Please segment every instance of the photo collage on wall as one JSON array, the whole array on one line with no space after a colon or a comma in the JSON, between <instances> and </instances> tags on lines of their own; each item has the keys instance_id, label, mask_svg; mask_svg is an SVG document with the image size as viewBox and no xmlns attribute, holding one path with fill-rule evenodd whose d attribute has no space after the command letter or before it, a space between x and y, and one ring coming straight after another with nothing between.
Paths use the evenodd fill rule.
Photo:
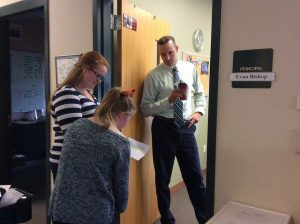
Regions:
<instances>
[{"instance_id":1,"label":"photo collage on wall","mask_svg":"<svg viewBox=\"0 0 300 224\"><path fill-rule=\"evenodd\" d=\"M209 72L210 74L209 67L209 57L208 57L201 55L188 53L183 51L182 55L182 59L183 61L187 61L194 64L197 69L198 74L200 77L201 82L202 82L205 94L205 96L208 96L209 90Z\"/></svg>"}]
</instances>

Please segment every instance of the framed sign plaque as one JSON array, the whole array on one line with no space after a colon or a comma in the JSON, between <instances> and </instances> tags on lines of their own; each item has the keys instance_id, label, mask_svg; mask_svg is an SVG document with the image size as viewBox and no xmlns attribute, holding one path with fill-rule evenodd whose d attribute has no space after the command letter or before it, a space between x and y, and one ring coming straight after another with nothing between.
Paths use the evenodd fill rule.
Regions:
<instances>
[{"instance_id":1,"label":"framed sign plaque","mask_svg":"<svg viewBox=\"0 0 300 224\"><path fill-rule=\"evenodd\" d=\"M271 82L274 81L274 73L272 72L273 58L273 49L269 48L267 49L262 49L244 50L234 51L233 58L233 73L230 74L230 78L232 82L232 88L271 88Z\"/></svg>"}]
</instances>

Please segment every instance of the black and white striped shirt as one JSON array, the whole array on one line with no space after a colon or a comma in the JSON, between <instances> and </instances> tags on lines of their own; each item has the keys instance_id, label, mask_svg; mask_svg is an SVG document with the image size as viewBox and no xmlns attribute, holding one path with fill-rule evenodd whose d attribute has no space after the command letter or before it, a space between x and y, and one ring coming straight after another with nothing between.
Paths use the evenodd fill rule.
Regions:
<instances>
[{"instance_id":1,"label":"black and white striped shirt","mask_svg":"<svg viewBox=\"0 0 300 224\"><path fill-rule=\"evenodd\" d=\"M54 143L50 151L50 162L54 165L59 163L62 147L65 132L71 125L74 121L82 117L87 118L92 116L96 108L99 103L94 96L94 101L92 101L78 91L72 86L63 86L55 93L52 99L51 110L51 114L54 120L53 130L55 134L54 137Z\"/></svg>"}]
</instances>

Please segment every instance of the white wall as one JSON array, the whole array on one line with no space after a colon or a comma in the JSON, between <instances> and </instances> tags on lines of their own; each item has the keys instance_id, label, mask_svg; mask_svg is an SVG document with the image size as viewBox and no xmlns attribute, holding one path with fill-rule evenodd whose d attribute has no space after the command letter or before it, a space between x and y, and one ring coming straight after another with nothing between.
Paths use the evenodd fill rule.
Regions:
<instances>
[{"instance_id":1,"label":"white wall","mask_svg":"<svg viewBox=\"0 0 300 224\"><path fill-rule=\"evenodd\" d=\"M293 129L300 129L300 111L296 111L296 96L300 96L300 76L299 72L300 46L300 4L299 0L288 0L284 1L278 0L224 0L222 4L220 61L219 74L216 156L216 174L215 207L217 212L227 201L233 200L293 215L296 223L300 223L300 154L296 154L292 143ZM232 59L234 50L253 49L260 48L274 48L273 65L273 70L276 74L276 80L270 89L233 89L229 80L229 74L232 70Z\"/></svg>"},{"instance_id":2,"label":"white wall","mask_svg":"<svg viewBox=\"0 0 300 224\"><path fill-rule=\"evenodd\" d=\"M88 51L93 50L93 0L65 0L61 1L51 0L49 2L49 24L50 66L51 94L55 89L56 85L55 56L70 55L84 53Z\"/></svg>"},{"instance_id":3,"label":"white wall","mask_svg":"<svg viewBox=\"0 0 300 224\"><path fill-rule=\"evenodd\" d=\"M159 0L128 0L137 6L151 13L156 16L169 22L171 34L175 37L176 41L179 46L178 58L182 60L182 51L190 52L191 53L204 55L210 58L211 36L212 1L210 0ZM196 133L197 143L199 148L199 152L202 168L206 169L207 153L203 151L205 145L207 145L207 115L205 115L198 124ZM201 28L205 40L203 50L197 52L193 49L192 38L194 31ZM174 165L170 186L174 186L182 181L182 179L177 161L176 161Z\"/></svg>"},{"instance_id":4,"label":"white wall","mask_svg":"<svg viewBox=\"0 0 300 224\"><path fill-rule=\"evenodd\" d=\"M150 1L146 0L128 0L137 6L169 22L170 26L171 33L175 38L179 45L179 55L181 58L181 51L184 50L195 54L192 43L192 36L193 32L197 29L201 29L203 33L205 41L204 48L200 53L208 56L210 55L211 33L211 20L212 0L166 0L162 1L158 0L154 0Z\"/></svg>"}]
</instances>

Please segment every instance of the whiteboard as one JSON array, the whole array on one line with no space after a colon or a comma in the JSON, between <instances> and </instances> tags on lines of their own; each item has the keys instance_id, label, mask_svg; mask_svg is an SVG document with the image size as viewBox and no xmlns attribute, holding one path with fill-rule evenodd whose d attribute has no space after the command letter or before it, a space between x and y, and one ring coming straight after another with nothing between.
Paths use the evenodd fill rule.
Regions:
<instances>
[{"instance_id":1,"label":"whiteboard","mask_svg":"<svg viewBox=\"0 0 300 224\"><path fill-rule=\"evenodd\" d=\"M38 54L26 52L18 51L10 51L11 57L10 63L11 67L11 112L27 112L37 110L45 109L45 95L44 72L44 58L42 54Z\"/></svg>"}]
</instances>

